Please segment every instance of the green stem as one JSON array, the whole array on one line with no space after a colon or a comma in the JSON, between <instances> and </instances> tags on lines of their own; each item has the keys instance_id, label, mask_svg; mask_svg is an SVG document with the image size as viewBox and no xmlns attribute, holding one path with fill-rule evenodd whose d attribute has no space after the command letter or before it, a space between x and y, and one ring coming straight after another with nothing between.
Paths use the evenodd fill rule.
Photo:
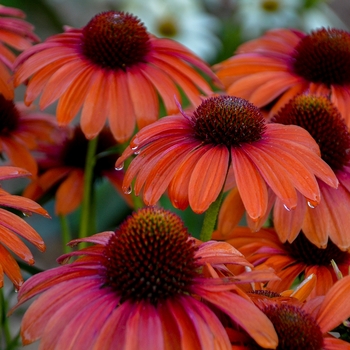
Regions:
<instances>
[{"instance_id":1,"label":"green stem","mask_svg":"<svg viewBox=\"0 0 350 350\"><path fill-rule=\"evenodd\" d=\"M93 183L93 172L96 160L95 156L98 140L98 136L88 142L88 148L86 158L84 176L84 190L82 206L81 213L80 225L79 234L79 238L83 238L87 237L91 233L90 230L91 215L92 215L90 208L91 200L91 195Z\"/></svg>"},{"instance_id":2,"label":"green stem","mask_svg":"<svg viewBox=\"0 0 350 350\"><path fill-rule=\"evenodd\" d=\"M11 343L11 335L7 314L7 302L4 295L4 290L0 288L0 323L1 329L0 336L2 332L7 345Z\"/></svg>"},{"instance_id":3,"label":"green stem","mask_svg":"<svg viewBox=\"0 0 350 350\"><path fill-rule=\"evenodd\" d=\"M205 214L203 223L200 235L200 239L204 242L209 241L211 238L212 234L214 230L218 215L221 205L223 197L223 190L218 197L209 207Z\"/></svg>"},{"instance_id":4,"label":"green stem","mask_svg":"<svg viewBox=\"0 0 350 350\"><path fill-rule=\"evenodd\" d=\"M59 219L61 227L62 236L63 248L63 252L66 253L70 252L70 247L66 245L71 241L71 234L69 226L67 217L64 215L59 215Z\"/></svg>"}]
</instances>

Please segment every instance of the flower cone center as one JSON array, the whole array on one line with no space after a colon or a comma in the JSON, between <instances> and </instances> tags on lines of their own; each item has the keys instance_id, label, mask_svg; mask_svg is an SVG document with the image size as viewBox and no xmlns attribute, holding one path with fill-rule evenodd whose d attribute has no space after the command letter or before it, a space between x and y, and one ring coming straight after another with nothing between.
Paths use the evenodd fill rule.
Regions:
<instances>
[{"instance_id":1,"label":"flower cone center","mask_svg":"<svg viewBox=\"0 0 350 350\"><path fill-rule=\"evenodd\" d=\"M322 249L311 243L305 236L301 231L298 236L292 243L288 243L288 242L284 244L285 248L289 253L296 261L304 263L309 266L312 265L326 266L330 266L332 258L337 264L343 263L348 260L348 253L339 249L333 242L329 240L326 248Z\"/></svg>"},{"instance_id":2,"label":"flower cone center","mask_svg":"<svg viewBox=\"0 0 350 350\"><path fill-rule=\"evenodd\" d=\"M150 49L149 36L145 27L137 17L124 12L108 11L97 15L91 19L89 23L83 28L83 40L82 51L84 56L102 68L111 69L121 69L126 70L126 68L145 61L145 57Z\"/></svg>"},{"instance_id":3,"label":"flower cone center","mask_svg":"<svg viewBox=\"0 0 350 350\"><path fill-rule=\"evenodd\" d=\"M297 125L307 130L319 145L322 159L331 167L333 171L341 170L350 160L350 134L344 120L335 106L325 97L309 95L299 95L292 99L271 121L283 124L292 124Z\"/></svg>"},{"instance_id":4,"label":"flower cone center","mask_svg":"<svg viewBox=\"0 0 350 350\"><path fill-rule=\"evenodd\" d=\"M341 85L350 83L350 67L349 63L350 57L350 33L342 30L334 29L327 29L323 28L313 32L302 39L295 49L292 65L295 73L309 81L316 83L322 83L328 85L334 84Z\"/></svg>"},{"instance_id":5,"label":"flower cone center","mask_svg":"<svg viewBox=\"0 0 350 350\"><path fill-rule=\"evenodd\" d=\"M279 10L280 5L279 1L273 0L264 0L261 5L262 9L268 12L275 12Z\"/></svg>"},{"instance_id":6,"label":"flower cone center","mask_svg":"<svg viewBox=\"0 0 350 350\"><path fill-rule=\"evenodd\" d=\"M188 293L192 284L193 279L197 274L197 267L195 259L196 247L179 217L174 214L163 209L143 208L125 220L110 240L105 249L106 284L117 292L121 297L121 302L130 299L134 301L146 300L156 305L159 301L167 299L179 294Z\"/></svg>"},{"instance_id":7,"label":"flower cone center","mask_svg":"<svg viewBox=\"0 0 350 350\"><path fill-rule=\"evenodd\" d=\"M9 134L17 128L20 117L20 114L12 100L6 100L3 95L0 94L0 133L5 136Z\"/></svg>"},{"instance_id":8,"label":"flower cone center","mask_svg":"<svg viewBox=\"0 0 350 350\"><path fill-rule=\"evenodd\" d=\"M255 106L249 102L241 98L229 96L219 96L206 99L197 108L193 114L194 129L196 137L205 143L209 143L217 145L225 145L228 147L235 146L239 146L243 143L249 143L260 140L266 127L264 118L260 110Z\"/></svg>"},{"instance_id":9,"label":"flower cone center","mask_svg":"<svg viewBox=\"0 0 350 350\"><path fill-rule=\"evenodd\" d=\"M270 304L264 307L263 311L273 324L279 339L277 350L291 350L289 349L298 350L322 350L323 338L320 328L314 319L297 306L288 304L278 303L276 304Z\"/></svg>"}]
</instances>

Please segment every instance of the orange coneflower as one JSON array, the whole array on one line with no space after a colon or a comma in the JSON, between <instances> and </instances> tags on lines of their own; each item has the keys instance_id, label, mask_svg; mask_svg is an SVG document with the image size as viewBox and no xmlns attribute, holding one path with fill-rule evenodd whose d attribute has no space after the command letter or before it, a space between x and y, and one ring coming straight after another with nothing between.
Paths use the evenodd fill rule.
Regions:
<instances>
[{"instance_id":1,"label":"orange coneflower","mask_svg":"<svg viewBox=\"0 0 350 350\"><path fill-rule=\"evenodd\" d=\"M27 240L35 246L41 251L45 251L45 245L42 239L34 229L19 216L5 209L6 207L17 210L26 214L35 213L49 217L48 213L41 206L29 199L19 196L10 194L4 190L0 189L0 277L0 289L3 285L4 275L5 273L13 283L16 289L19 289L23 282L19 266L13 256L7 249L9 249L20 258L30 264L34 264L34 260L30 251L22 241L17 237L19 236ZM30 173L23 169L15 167L0 166L0 180L15 178L26 176L30 176Z\"/></svg>"},{"instance_id":2,"label":"orange coneflower","mask_svg":"<svg viewBox=\"0 0 350 350\"><path fill-rule=\"evenodd\" d=\"M263 311L273 324L278 335L278 350L301 349L319 350L350 349L350 344L343 340L337 338L333 335L329 333L338 326L350 316L350 304L348 298L350 290L350 275L335 283L325 296L313 298L303 302L293 297L288 298L283 296L263 294L255 295L252 299L257 306ZM249 345L239 347L236 349L262 349L262 347L251 341Z\"/></svg>"},{"instance_id":3,"label":"orange coneflower","mask_svg":"<svg viewBox=\"0 0 350 350\"><path fill-rule=\"evenodd\" d=\"M320 28L308 34L292 29L276 29L269 31L262 37L243 44L238 49L236 55L221 63L215 67L218 76L224 84L228 94L245 98L260 107L266 106L272 102L272 113L275 113L294 96L305 91L319 95L329 95L349 125L350 121L350 110L348 106L350 99L350 67L348 63L350 59L350 33L343 30L328 28L330 29Z\"/></svg>"},{"instance_id":4,"label":"orange coneflower","mask_svg":"<svg viewBox=\"0 0 350 350\"><path fill-rule=\"evenodd\" d=\"M30 151L35 150L40 142L53 142L56 135L55 131L58 127L54 117L50 115L35 111L26 107L20 103L14 103L13 100L7 100L4 96L0 94L0 150L2 157L6 156L12 165L27 169L34 177L37 172L37 164L33 156Z\"/></svg>"},{"instance_id":5,"label":"orange coneflower","mask_svg":"<svg viewBox=\"0 0 350 350\"><path fill-rule=\"evenodd\" d=\"M292 243L287 242L283 243L273 229L262 229L256 232L252 232L248 227L236 227L228 234L223 235L218 229L213 235L213 239L224 240L240 251L246 258L251 263L255 266L266 266L274 269L275 273L281 279L268 282L267 287L277 292L280 292L291 287L293 283L298 277L302 278L306 278L313 274L317 276L316 287L309 296L325 295L332 286L337 281L337 277L331 264L332 259L336 264L343 275L349 275L350 257L350 253L339 249L333 242L329 240L326 248L319 248L308 240L302 231Z\"/></svg>"},{"instance_id":6,"label":"orange coneflower","mask_svg":"<svg viewBox=\"0 0 350 350\"><path fill-rule=\"evenodd\" d=\"M54 195L56 200L55 205L55 213L58 215L66 215L74 211L81 203L83 199L84 173L88 141L84 135L80 127L78 127L62 129L60 140L54 144L41 145L38 150L37 160L39 167L39 176L31 182L25 190L23 195L37 201L46 195ZM105 155L104 153L111 151L116 146L116 142L108 127L104 127L100 133L101 136L98 140L96 152L96 161L93 174L93 182L104 177L108 179L115 188L125 199L130 206L132 206L130 199L122 190L123 172L115 171L114 165L116 156L114 153Z\"/></svg>"},{"instance_id":7,"label":"orange coneflower","mask_svg":"<svg viewBox=\"0 0 350 350\"><path fill-rule=\"evenodd\" d=\"M42 93L39 106L43 109L58 99L57 118L60 124L67 124L73 119L82 106L81 123L82 129L87 138L92 139L100 132L108 118L112 133L119 142L125 141L133 134L136 120L139 129L153 122L158 118L159 110L158 93L163 100L166 110L170 114L178 111L173 95L180 99L179 86L193 104L198 103L200 91L206 94L211 94L211 88L205 80L192 66L199 69L210 77L217 80L216 76L204 62L182 45L169 39L160 39L148 33L145 27L136 16L122 12L111 11L98 14L82 29L66 28L64 33L50 37L45 42L27 50L19 56L16 62L15 86L30 78L25 97L25 103L30 104Z\"/></svg>"},{"instance_id":8,"label":"orange coneflower","mask_svg":"<svg viewBox=\"0 0 350 350\"><path fill-rule=\"evenodd\" d=\"M315 208L308 206L303 198L299 197L297 209L289 212L283 210L281 200L275 202L273 221L274 226L282 241L292 242L301 229L309 240L319 247L325 247L329 237L340 249L347 250L350 246L350 217L349 213L350 201L350 133L338 109L325 97L310 95L298 95L282 108L277 115L272 117L273 122L289 125L291 124L300 126L307 130L319 145L322 159L332 168L339 181L339 185L337 189L332 188L318 179L322 199L319 206Z\"/></svg>"},{"instance_id":9,"label":"orange coneflower","mask_svg":"<svg viewBox=\"0 0 350 350\"><path fill-rule=\"evenodd\" d=\"M34 43L39 41L38 37L33 32L33 26L22 19L26 16L21 10L14 8L0 5L0 93L7 99L14 99L14 89L11 77L14 62L16 58L16 54L12 49L19 51L29 48Z\"/></svg>"},{"instance_id":10,"label":"orange coneflower","mask_svg":"<svg viewBox=\"0 0 350 350\"><path fill-rule=\"evenodd\" d=\"M63 256L58 260L62 262L74 256L81 256L70 264L37 274L25 282L18 295L19 305L42 293L24 315L21 327L22 343L28 344L40 339L40 347L45 348L57 347L67 349L133 349L158 350L171 348L182 349L232 349L224 328L211 307L226 313L234 324L239 325L263 348L277 348L276 335L270 322L248 298L230 290L236 288L235 278L208 276L203 271L228 264L248 265L243 256L227 243L210 241L202 243L191 237L178 216L166 210L149 207L140 210L127 218L115 232L104 232L88 238L76 240L71 243L90 242L96 245Z\"/></svg>"},{"instance_id":11,"label":"orange coneflower","mask_svg":"<svg viewBox=\"0 0 350 350\"><path fill-rule=\"evenodd\" d=\"M143 200L148 205L154 205L167 188L171 201L176 208L184 209L189 205L197 213L203 213L215 201L222 190L230 167L240 196L249 215L253 220L257 220L266 214L268 203L268 187L274 192L288 208L294 208L297 203L297 191L316 205L320 200L318 187L315 175L331 186L337 186L337 181L329 166L320 159L318 145L305 130L294 125L267 124L259 109L244 99L228 96L216 96L204 100L192 114L183 113L166 117L143 129L135 135L130 144L116 163L117 168L121 167L124 160L135 152L137 153L126 172L123 184L127 192L133 179L136 178L134 189L137 196L143 187Z\"/></svg>"}]
</instances>

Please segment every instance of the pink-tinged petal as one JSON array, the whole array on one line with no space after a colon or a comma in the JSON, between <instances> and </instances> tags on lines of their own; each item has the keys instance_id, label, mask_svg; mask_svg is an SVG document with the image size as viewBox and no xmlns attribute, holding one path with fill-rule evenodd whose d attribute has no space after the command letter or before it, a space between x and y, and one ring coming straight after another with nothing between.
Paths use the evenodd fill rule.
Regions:
<instances>
[{"instance_id":1,"label":"pink-tinged petal","mask_svg":"<svg viewBox=\"0 0 350 350\"><path fill-rule=\"evenodd\" d=\"M1 144L4 151L13 165L22 168L29 171L33 176L36 176L38 167L36 162L34 158L30 152L29 152L28 148L12 139L8 137L1 139Z\"/></svg>"},{"instance_id":2,"label":"pink-tinged petal","mask_svg":"<svg viewBox=\"0 0 350 350\"><path fill-rule=\"evenodd\" d=\"M55 65L57 69L61 66L60 60L62 59L64 63L69 58L76 58L76 52L70 48L61 46L58 51L57 47L50 47L49 48L47 44L40 44L32 49L38 49L40 45L44 45L48 48L28 58L18 69L15 73L14 80L15 87L19 85L30 77L34 74L34 75L42 69L51 64ZM21 60L24 56L18 58Z\"/></svg>"},{"instance_id":3,"label":"pink-tinged petal","mask_svg":"<svg viewBox=\"0 0 350 350\"><path fill-rule=\"evenodd\" d=\"M336 282L328 292L325 297L320 307L317 317L317 321L323 334L330 331L340 324L350 316L350 304L348 299L350 291L350 277L349 275Z\"/></svg>"},{"instance_id":4,"label":"pink-tinged petal","mask_svg":"<svg viewBox=\"0 0 350 350\"><path fill-rule=\"evenodd\" d=\"M67 282L66 286L78 284L80 279L82 284L92 283L101 286L101 279L97 274L96 269L90 268L88 266L76 267L72 268L72 266L60 266L35 275L28 279L21 289L18 295L18 303L15 308L17 308L31 298L44 291L51 288Z\"/></svg>"},{"instance_id":5,"label":"pink-tinged petal","mask_svg":"<svg viewBox=\"0 0 350 350\"><path fill-rule=\"evenodd\" d=\"M129 316L132 311L136 306L129 301L125 301L124 303L115 308L100 330L95 343L92 350L111 349L125 349L126 339L126 326ZM128 336L137 337L137 334L130 335Z\"/></svg>"},{"instance_id":6,"label":"pink-tinged petal","mask_svg":"<svg viewBox=\"0 0 350 350\"><path fill-rule=\"evenodd\" d=\"M244 205L249 216L254 220L258 219L266 213L268 200L266 184L255 165L247 156L244 151L238 148L231 148L231 157L232 165L238 189Z\"/></svg>"},{"instance_id":7,"label":"pink-tinged petal","mask_svg":"<svg viewBox=\"0 0 350 350\"><path fill-rule=\"evenodd\" d=\"M326 350L350 350L350 344L347 342L340 339L328 337L325 337L323 340L323 348Z\"/></svg>"},{"instance_id":8,"label":"pink-tinged petal","mask_svg":"<svg viewBox=\"0 0 350 350\"><path fill-rule=\"evenodd\" d=\"M32 200L21 196L13 195L10 194L0 188L0 206L9 207L14 208L23 212L28 215L32 214L33 213L39 214L44 216L50 218L50 216L47 211L38 204Z\"/></svg>"},{"instance_id":9,"label":"pink-tinged petal","mask_svg":"<svg viewBox=\"0 0 350 350\"><path fill-rule=\"evenodd\" d=\"M221 239L225 239L225 236L229 235L234 228L238 225L244 214L245 208L242 201L237 187L234 187L225 198L222 204L219 212L218 221L218 226L217 228L220 233L222 237Z\"/></svg>"},{"instance_id":10,"label":"pink-tinged petal","mask_svg":"<svg viewBox=\"0 0 350 350\"><path fill-rule=\"evenodd\" d=\"M278 338L273 325L269 319L251 302L239 296L234 293L226 292L210 293L196 285L197 294L217 307L226 314L237 324L241 327L261 346L265 348L276 348L278 343ZM239 305L239 307L232 307L235 305Z\"/></svg>"},{"instance_id":11,"label":"pink-tinged petal","mask_svg":"<svg viewBox=\"0 0 350 350\"><path fill-rule=\"evenodd\" d=\"M172 79L166 74L158 68L151 65L145 65L142 70L142 72L145 76L154 86L163 100L167 114L174 114L179 112L177 105L175 101L182 101L178 90Z\"/></svg>"},{"instance_id":12,"label":"pink-tinged petal","mask_svg":"<svg viewBox=\"0 0 350 350\"><path fill-rule=\"evenodd\" d=\"M153 158L146 166L150 171L144 184L143 199L146 205L154 205L165 191L174 175L188 153L196 146L193 141L188 142L184 142L181 144L176 144L166 150L157 157ZM142 175L142 170L140 171L138 179L140 179ZM135 183L135 190L140 187Z\"/></svg>"},{"instance_id":13,"label":"pink-tinged petal","mask_svg":"<svg viewBox=\"0 0 350 350\"><path fill-rule=\"evenodd\" d=\"M78 207L82 200L83 196L83 192L84 174L83 170L79 169L74 169L62 183L59 187L56 193L56 201L55 210L56 214L61 215L65 215L72 212Z\"/></svg>"},{"instance_id":14,"label":"pink-tinged petal","mask_svg":"<svg viewBox=\"0 0 350 350\"><path fill-rule=\"evenodd\" d=\"M350 125L350 112L348 107L350 99L350 91L349 86L344 87L342 86L338 86L332 85L331 88L331 100L338 109L345 121L348 126Z\"/></svg>"},{"instance_id":15,"label":"pink-tinged petal","mask_svg":"<svg viewBox=\"0 0 350 350\"><path fill-rule=\"evenodd\" d=\"M27 246L10 230L5 227L1 226L0 227L0 242L13 252L15 254L25 261L30 264L34 264L34 259L32 254ZM1 257L0 264L2 263L2 259Z\"/></svg>"},{"instance_id":16,"label":"pink-tinged petal","mask_svg":"<svg viewBox=\"0 0 350 350\"><path fill-rule=\"evenodd\" d=\"M127 77L123 72L117 72L119 73L109 75L110 82L109 83L109 118L108 118L111 131L116 140L121 143L127 141L132 135L134 131L136 122L136 118L132 100L130 95Z\"/></svg>"},{"instance_id":17,"label":"pink-tinged petal","mask_svg":"<svg viewBox=\"0 0 350 350\"><path fill-rule=\"evenodd\" d=\"M264 148L246 144L243 150L255 165L266 182L275 194L281 199L288 209L293 209L297 203L297 195L295 187L290 178L289 173L284 167L284 166L279 163L276 149L276 158L264 152ZM319 192L317 197L313 196L312 199L319 200ZM314 180L318 189L315 179Z\"/></svg>"},{"instance_id":18,"label":"pink-tinged petal","mask_svg":"<svg viewBox=\"0 0 350 350\"><path fill-rule=\"evenodd\" d=\"M198 162L201 157L210 149L211 145L204 145L190 152L178 168L169 185L168 190L168 195L174 207L182 210L186 209L189 204L188 191L190 180L191 179L190 175L195 166Z\"/></svg>"},{"instance_id":19,"label":"pink-tinged petal","mask_svg":"<svg viewBox=\"0 0 350 350\"><path fill-rule=\"evenodd\" d=\"M169 134L174 136L176 135L180 136L182 134L184 136L189 134L189 130L193 132L193 128L189 121L181 114L175 114L177 115L167 116L162 118L156 122L150 125L145 127L132 138L130 145L132 148L137 147L143 147L148 144L155 140L157 140L162 137L168 138Z\"/></svg>"},{"instance_id":20,"label":"pink-tinged petal","mask_svg":"<svg viewBox=\"0 0 350 350\"><path fill-rule=\"evenodd\" d=\"M181 300L185 310L188 314L188 317L192 319L193 324L196 328L196 332L201 343L200 349L216 350L217 349L225 350L226 349L232 349L229 341L228 336L224 328L213 312L203 303L194 299L183 297ZM183 349L187 348L185 345Z\"/></svg>"},{"instance_id":21,"label":"pink-tinged petal","mask_svg":"<svg viewBox=\"0 0 350 350\"><path fill-rule=\"evenodd\" d=\"M199 249L195 255L198 255L197 264L204 264L208 263L213 265L218 264L238 264L246 266L252 266L245 258L240 252L231 245L225 242L208 241L200 245Z\"/></svg>"},{"instance_id":22,"label":"pink-tinged petal","mask_svg":"<svg viewBox=\"0 0 350 350\"><path fill-rule=\"evenodd\" d=\"M18 216L6 210L0 208L0 225L1 225L13 231L33 244L41 251L45 251L45 245L42 239L36 231L26 222Z\"/></svg>"},{"instance_id":23,"label":"pink-tinged petal","mask_svg":"<svg viewBox=\"0 0 350 350\"><path fill-rule=\"evenodd\" d=\"M322 281L322 283L317 283L315 288L312 291L310 295L311 299L313 297L319 296L326 295L326 294L334 284L336 282L336 278L335 273L328 268L328 266L324 266L314 265L315 266L310 266L306 267L305 272L305 277L307 277L311 275L312 274L316 275L316 277L318 281Z\"/></svg>"},{"instance_id":24,"label":"pink-tinged petal","mask_svg":"<svg viewBox=\"0 0 350 350\"><path fill-rule=\"evenodd\" d=\"M308 208L303 227L303 231L310 241L319 246L325 246L327 243L328 237L342 250L347 250L350 246L350 234L345 234L350 226L350 218L348 210L348 207L350 203L350 192L341 185L336 189L331 188L327 185L320 183L322 198L320 205L322 207Z\"/></svg>"},{"instance_id":25,"label":"pink-tinged petal","mask_svg":"<svg viewBox=\"0 0 350 350\"><path fill-rule=\"evenodd\" d=\"M302 197L300 193L297 193L298 200L297 201L297 206L292 210L287 210L283 203L281 199L277 198L274 207L273 213L274 227L282 243L284 243L288 240L290 242L294 241L301 229L304 219L307 208L306 199Z\"/></svg>"},{"instance_id":26,"label":"pink-tinged petal","mask_svg":"<svg viewBox=\"0 0 350 350\"><path fill-rule=\"evenodd\" d=\"M161 350L166 348L164 342L161 321L158 312L155 306L147 302L139 302L130 312L126 325L126 334L125 349L137 349L152 350L157 349Z\"/></svg>"},{"instance_id":27,"label":"pink-tinged petal","mask_svg":"<svg viewBox=\"0 0 350 350\"><path fill-rule=\"evenodd\" d=\"M186 77L188 81L194 83L201 90L208 95L212 93L212 90L210 86L197 71L192 68L184 62L174 57L172 57L164 53L156 53L156 52L152 55L159 60L161 60L166 64L171 66Z\"/></svg>"},{"instance_id":28,"label":"pink-tinged petal","mask_svg":"<svg viewBox=\"0 0 350 350\"><path fill-rule=\"evenodd\" d=\"M283 73L281 72L273 78L269 80L257 87L250 97L249 101L257 106L263 106L267 104L272 101L288 88L293 87L300 82L301 78L295 75L295 76L287 72Z\"/></svg>"},{"instance_id":29,"label":"pink-tinged petal","mask_svg":"<svg viewBox=\"0 0 350 350\"><path fill-rule=\"evenodd\" d=\"M69 87L72 83L85 69L84 64L79 60L75 60L68 62L54 72L43 89L42 95L40 99L40 108L44 109L58 99Z\"/></svg>"},{"instance_id":30,"label":"pink-tinged petal","mask_svg":"<svg viewBox=\"0 0 350 350\"><path fill-rule=\"evenodd\" d=\"M192 209L196 213L203 213L218 197L223 188L227 173L229 164L229 152L226 146L219 145L209 149L200 159L199 159L192 172L188 190L189 203Z\"/></svg>"},{"instance_id":31,"label":"pink-tinged petal","mask_svg":"<svg viewBox=\"0 0 350 350\"><path fill-rule=\"evenodd\" d=\"M58 102L56 113L57 122L61 125L66 125L70 123L74 118L77 114L83 104L90 86L90 84L94 71L93 67L89 67L76 78L62 95Z\"/></svg>"},{"instance_id":32,"label":"pink-tinged petal","mask_svg":"<svg viewBox=\"0 0 350 350\"><path fill-rule=\"evenodd\" d=\"M79 294L75 288L76 287L70 286L69 291L65 298L56 299L56 303L53 303L54 297L51 293L52 300L45 303L42 299L43 305L36 310L38 317L32 316L31 321L35 323L28 325L23 329L24 317L22 323L22 340L28 334L35 335L35 329L39 328L43 329L40 346L45 349L50 349L57 348L62 333L66 327L74 327L74 325L70 324L72 318L89 304L94 302L94 300L99 298L104 292L98 287L87 283L84 289L78 284L76 289L79 289ZM62 284L56 291L57 294L62 294ZM61 303L62 299L64 299L65 303ZM61 304L58 309L57 304ZM42 307L46 305L46 309ZM34 310L32 310L32 314L34 314Z\"/></svg>"},{"instance_id":33,"label":"pink-tinged petal","mask_svg":"<svg viewBox=\"0 0 350 350\"><path fill-rule=\"evenodd\" d=\"M118 298L115 298L113 293L107 294L95 299L94 302L88 302L87 306L81 310L81 312L76 314L70 323L70 325L65 327L64 331L58 342L60 347L63 349L86 349L91 348L96 340L98 333L113 311L117 306Z\"/></svg>"},{"instance_id":34,"label":"pink-tinged petal","mask_svg":"<svg viewBox=\"0 0 350 350\"><path fill-rule=\"evenodd\" d=\"M82 108L80 125L83 132L88 139L92 139L96 137L103 127L107 119L108 110L109 102L109 84L106 84L106 80L108 81L106 74L102 71L98 70L94 72L93 77Z\"/></svg>"},{"instance_id":35,"label":"pink-tinged petal","mask_svg":"<svg viewBox=\"0 0 350 350\"><path fill-rule=\"evenodd\" d=\"M146 181L152 181L152 178L149 177L152 172L154 173L157 168L158 163L160 163L165 156L169 156L169 153L174 154L178 151L180 153L180 157L178 160L181 164L181 160L186 156L186 153L190 152L195 146L194 142L190 140L183 140L173 139L175 140L170 140L166 143L161 141L156 141L147 148L142 150L136 159L133 163L139 163L136 165L140 168L138 170L138 175L136 179L134 187L136 196L138 195ZM124 183L125 183L133 171L131 164L125 176ZM181 153L177 150L183 148ZM169 177L168 181L172 180ZM156 176L160 176L157 173ZM130 175L128 174L130 170Z\"/></svg>"},{"instance_id":36,"label":"pink-tinged petal","mask_svg":"<svg viewBox=\"0 0 350 350\"><path fill-rule=\"evenodd\" d=\"M153 59L154 64L158 67L164 72L171 76L174 81L182 90L193 106L199 105L202 101L200 97L200 93L197 88L193 83L187 76L173 68L171 65L166 62L157 59Z\"/></svg>"},{"instance_id":37,"label":"pink-tinged petal","mask_svg":"<svg viewBox=\"0 0 350 350\"><path fill-rule=\"evenodd\" d=\"M133 106L137 122L138 128L140 129L154 122L158 119L159 109L159 102L158 97L154 88L152 84L144 76L139 70L135 69L129 69L127 72L128 89Z\"/></svg>"},{"instance_id":38,"label":"pink-tinged petal","mask_svg":"<svg viewBox=\"0 0 350 350\"><path fill-rule=\"evenodd\" d=\"M0 267L1 265L0 275L2 276L4 272L7 276L12 282L17 290L22 286L23 280L20 269L16 261L12 256L0 242ZM1 278L0 283L0 287L4 286L3 285L3 278Z\"/></svg>"}]
</instances>

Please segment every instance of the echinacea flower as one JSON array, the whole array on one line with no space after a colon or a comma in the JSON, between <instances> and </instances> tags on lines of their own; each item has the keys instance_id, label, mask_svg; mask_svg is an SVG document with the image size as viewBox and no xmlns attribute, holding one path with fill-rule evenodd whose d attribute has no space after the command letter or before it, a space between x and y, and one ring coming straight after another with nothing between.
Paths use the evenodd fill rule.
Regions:
<instances>
[{"instance_id":1,"label":"echinacea flower","mask_svg":"<svg viewBox=\"0 0 350 350\"><path fill-rule=\"evenodd\" d=\"M287 242L283 243L278 236L275 230L271 229L262 229L256 232L252 232L248 227L236 227L229 234L223 235L218 229L213 235L213 239L222 240L230 244L241 252L246 258L251 263L256 267L262 265L272 268L280 279L268 282L267 287L268 288L279 293L292 287L293 282L299 277L307 278L313 274L316 276L316 286L310 294L310 298L320 295L325 295L338 279L331 264L332 259L336 263L339 269L344 276L349 275L350 257L350 253L339 249L332 241L328 241L326 248L320 248L310 242L301 231L297 237L292 243Z\"/></svg>"},{"instance_id":2,"label":"echinacea flower","mask_svg":"<svg viewBox=\"0 0 350 350\"><path fill-rule=\"evenodd\" d=\"M268 205L268 187L274 192L289 209L294 208L297 203L297 191L315 205L320 201L319 190L315 175L331 186L336 187L337 181L329 166L320 159L318 146L309 134L303 129L293 125L267 124L262 114L258 108L244 99L228 96L216 96L204 100L193 113L167 116L138 132L131 141L129 146L117 161L116 168L121 167L123 161L136 152L137 154L127 169L123 184L126 192L135 178L134 190L137 196L143 188L143 200L148 205L154 205L167 188L172 203L176 208L185 209L189 204L195 213L202 213L215 201L223 189L229 169L232 171L240 196L249 215L254 221L265 215Z\"/></svg>"},{"instance_id":3,"label":"echinacea flower","mask_svg":"<svg viewBox=\"0 0 350 350\"><path fill-rule=\"evenodd\" d=\"M350 290L350 275L336 282L325 296L310 299L305 302L301 302L296 298L290 298L266 295L262 294L252 299L257 306L264 312L274 325L278 338L278 350L303 349L323 350L350 349L350 344L343 340L337 338L333 335L329 333L338 326L350 316L350 304L348 301L348 297ZM252 341L250 344L237 347L233 346L232 349L263 349Z\"/></svg>"},{"instance_id":4,"label":"echinacea flower","mask_svg":"<svg viewBox=\"0 0 350 350\"><path fill-rule=\"evenodd\" d=\"M38 37L33 32L33 26L24 20L25 14L21 10L14 8L0 5L0 92L5 98L10 100L14 98L14 89L11 77L13 68L13 64L16 58L16 53L12 50L22 51L32 46L32 44L39 41Z\"/></svg>"},{"instance_id":5,"label":"echinacea flower","mask_svg":"<svg viewBox=\"0 0 350 350\"><path fill-rule=\"evenodd\" d=\"M37 174L37 164L31 152L37 148L40 142L49 143L54 141L55 135L55 130L57 130L57 124L54 117L50 115L35 111L26 107L20 103L14 103L13 100L7 100L4 96L0 94L0 150L2 158L7 158L12 165L26 169L34 176Z\"/></svg>"},{"instance_id":6,"label":"echinacea flower","mask_svg":"<svg viewBox=\"0 0 350 350\"><path fill-rule=\"evenodd\" d=\"M275 228L283 242L287 240L292 242L301 229L311 242L320 247L325 247L329 238L341 249L346 250L350 248L350 235L349 231L350 223L349 209L350 205L350 134L348 128L336 107L325 97L310 95L298 95L282 108L270 121L287 125L297 125L307 130L320 147L321 157L333 170L339 181L338 189L331 188L321 180L318 180L321 196L321 203L314 208L307 205L305 200L299 195L297 209L287 212L281 202L278 198L274 204L273 220Z\"/></svg>"},{"instance_id":7,"label":"echinacea flower","mask_svg":"<svg viewBox=\"0 0 350 350\"><path fill-rule=\"evenodd\" d=\"M75 240L70 244L89 242L95 245L62 256L58 261L63 262L75 256L81 256L72 263L37 274L25 282L18 295L19 305L40 294L25 313L21 327L22 343L28 344L40 339L40 348L85 349L132 349L159 350L172 348L181 349L232 349L223 326L213 311L212 306L228 315L234 323L239 325L264 348L277 348L276 335L270 322L248 298L230 291L235 285L235 279L205 276L204 270L225 264L247 265L243 256L227 243L210 241L202 243L191 237L178 216L166 210L149 207L140 210L127 218L115 232L103 232L87 238Z\"/></svg>"},{"instance_id":8,"label":"echinacea flower","mask_svg":"<svg viewBox=\"0 0 350 350\"><path fill-rule=\"evenodd\" d=\"M179 87L193 104L198 103L200 92L211 95L212 91L207 81L194 68L198 69L211 78L218 80L208 65L182 45L169 39L160 39L148 33L145 27L136 16L123 12L110 11L97 14L83 29L66 28L64 33L49 37L46 41L23 52L16 61L16 70L14 79L15 87L29 79L24 102L29 105L41 94L39 105L42 110L58 99L57 114L58 124L65 125L72 121L82 107L80 122L82 130L88 139L94 138L102 129L108 119L112 133L118 142L124 142L133 134L136 122L139 129L153 122L158 118L160 108L158 94L161 98L168 114L178 112L173 95L180 99Z\"/></svg>"},{"instance_id":9,"label":"echinacea flower","mask_svg":"<svg viewBox=\"0 0 350 350\"><path fill-rule=\"evenodd\" d=\"M275 29L268 32L260 38L242 44L237 50L236 55L218 64L215 68L218 76L224 84L227 94L244 98L260 107L271 105L271 114L274 114L294 96L307 91L312 94L329 96L349 125L350 121L350 111L348 107L350 99L350 67L348 63L350 59L350 33L343 30L331 28L320 28L308 34L292 29Z\"/></svg>"},{"instance_id":10,"label":"echinacea flower","mask_svg":"<svg viewBox=\"0 0 350 350\"><path fill-rule=\"evenodd\" d=\"M36 231L24 220L19 216L5 209L6 208L15 209L28 215L34 213L49 217L48 213L39 205L30 199L15 195L12 195L0 188L0 278L0 288L3 287L4 274L12 281L17 291L23 283L23 279L18 264L9 250L29 264L34 264L33 256L29 249L18 236L22 237L31 243L41 251L45 251L45 245L42 239ZM30 176L30 173L23 169L15 167L5 166L0 166L0 180Z\"/></svg>"},{"instance_id":11,"label":"echinacea flower","mask_svg":"<svg viewBox=\"0 0 350 350\"><path fill-rule=\"evenodd\" d=\"M38 177L31 182L24 191L23 195L37 201L43 197L52 195L55 196L55 213L58 215L66 215L76 210L83 200L84 182L84 174L88 142L80 127L76 127L63 129L60 137L55 144L51 144L41 145L38 150L36 159L39 166L39 172ZM114 165L116 154L104 154L116 146L116 142L108 127L101 129L96 151L96 160L93 172L93 182L97 181L106 177L131 207L130 197L125 194L122 190L123 172L115 171Z\"/></svg>"}]
</instances>

